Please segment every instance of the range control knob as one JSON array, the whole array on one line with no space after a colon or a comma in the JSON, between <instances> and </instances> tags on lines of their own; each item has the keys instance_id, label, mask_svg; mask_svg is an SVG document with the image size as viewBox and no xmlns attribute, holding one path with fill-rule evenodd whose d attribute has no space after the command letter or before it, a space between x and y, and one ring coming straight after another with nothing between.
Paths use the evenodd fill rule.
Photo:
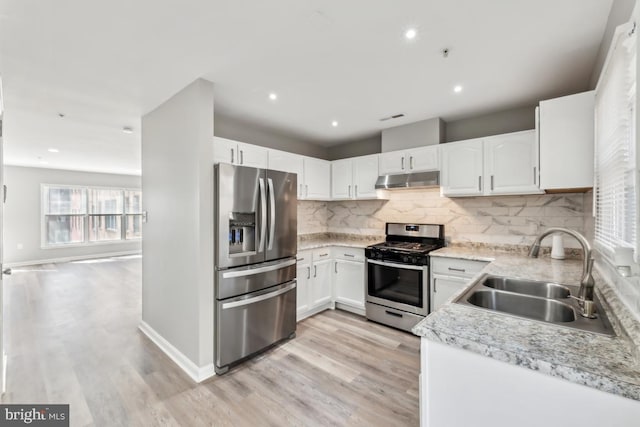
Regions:
<instances>
[{"instance_id":1,"label":"range control knob","mask_svg":"<svg viewBox=\"0 0 640 427\"><path fill-rule=\"evenodd\" d=\"M402 261L406 263L408 263L410 259L409 257L405 255L405 256L402 257Z\"/></svg>"}]
</instances>

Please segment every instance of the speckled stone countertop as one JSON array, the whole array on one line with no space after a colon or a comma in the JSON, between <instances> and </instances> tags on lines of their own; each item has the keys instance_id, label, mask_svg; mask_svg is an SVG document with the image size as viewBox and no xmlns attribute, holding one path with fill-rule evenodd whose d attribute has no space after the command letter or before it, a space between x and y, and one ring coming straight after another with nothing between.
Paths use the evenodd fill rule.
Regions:
<instances>
[{"instance_id":1,"label":"speckled stone countertop","mask_svg":"<svg viewBox=\"0 0 640 427\"><path fill-rule=\"evenodd\" d=\"M305 250L314 249L331 246L339 246L360 248L364 248L370 245L384 241L385 236L377 236L337 233L316 233L312 234L298 235L298 250Z\"/></svg>"},{"instance_id":2,"label":"speckled stone countertop","mask_svg":"<svg viewBox=\"0 0 640 427\"><path fill-rule=\"evenodd\" d=\"M611 337L501 314L478 308L452 303L443 306L413 328L413 333L419 336L553 376L632 399L640 400L640 365L638 355L638 323L617 296L616 291L594 270L597 294L604 305L618 336ZM554 281L578 286L583 264L578 260L553 260L547 257L531 258L522 255L500 251L481 250L456 247L448 247L429 253L433 256L491 261L477 276L486 273L507 276ZM453 301L469 287L452 296Z\"/></svg>"}]
</instances>

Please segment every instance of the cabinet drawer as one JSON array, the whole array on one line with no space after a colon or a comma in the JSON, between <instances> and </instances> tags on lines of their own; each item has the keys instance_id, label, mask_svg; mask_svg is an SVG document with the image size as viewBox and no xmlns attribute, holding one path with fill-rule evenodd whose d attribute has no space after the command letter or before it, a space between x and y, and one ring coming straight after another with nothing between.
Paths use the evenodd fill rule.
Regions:
<instances>
[{"instance_id":1,"label":"cabinet drawer","mask_svg":"<svg viewBox=\"0 0 640 427\"><path fill-rule=\"evenodd\" d=\"M472 277L483 269L489 262L454 258L432 257L431 260L431 269L433 274L440 274L453 276Z\"/></svg>"},{"instance_id":2,"label":"cabinet drawer","mask_svg":"<svg viewBox=\"0 0 640 427\"><path fill-rule=\"evenodd\" d=\"M313 261L315 262L320 261L331 258L331 252L329 247L325 247L327 248L322 248L313 250Z\"/></svg>"},{"instance_id":3,"label":"cabinet drawer","mask_svg":"<svg viewBox=\"0 0 640 427\"><path fill-rule=\"evenodd\" d=\"M333 247L332 250L334 259L338 259L343 260L364 262L364 249L359 248L343 247Z\"/></svg>"},{"instance_id":4,"label":"cabinet drawer","mask_svg":"<svg viewBox=\"0 0 640 427\"><path fill-rule=\"evenodd\" d=\"M297 262L300 263L310 263L312 259L312 254L313 252L309 250L305 250L307 251L301 251L297 253L296 258Z\"/></svg>"}]
</instances>

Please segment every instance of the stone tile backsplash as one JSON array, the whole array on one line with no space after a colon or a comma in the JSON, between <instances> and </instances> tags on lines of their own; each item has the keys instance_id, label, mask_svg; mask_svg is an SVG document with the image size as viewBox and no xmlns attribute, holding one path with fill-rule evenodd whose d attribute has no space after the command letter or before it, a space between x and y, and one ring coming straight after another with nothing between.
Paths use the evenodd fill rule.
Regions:
<instances>
[{"instance_id":1,"label":"stone tile backsplash","mask_svg":"<svg viewBox=\"0 0 640 427\"><path fill-rule=\"evenodd\" d=\"M404 190L386 192L389 200L336 201L330 202L298 201L299 234L326 232L384 236L385 222L409 222L445 224L445 234L449 242L475 242L491 244L529 245L541 231L552 226L568 227L583 233L590 228L586 212L590 213L591 193L579 193L515 196L501 196L462 198L451 198L441 197L438 189ZM564 241L565 247L574 248L580 246L568 236ZM552 239L547 239L544 243L550 245Z\"/></svg>"}]
</instances>

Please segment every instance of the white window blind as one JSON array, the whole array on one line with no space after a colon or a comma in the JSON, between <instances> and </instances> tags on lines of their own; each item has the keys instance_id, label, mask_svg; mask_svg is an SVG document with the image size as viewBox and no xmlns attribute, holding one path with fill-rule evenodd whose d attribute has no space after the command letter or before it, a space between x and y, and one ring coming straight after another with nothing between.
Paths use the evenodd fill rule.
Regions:
<instances>
[{"instance_id":1,"label":"white window blind","mask_svg":"<svg viewBox=\"0 0 640 427\"><path fill-rule=\"evenodd\" d=\"M633 248L638 256L637 221L637 192L635 116L636 92L636 33L634 24L627 24L619 28L614 39L605 68L596 89L595 124L595 245L606 256L612 257L616 247Z\"/></svg>"}]
</instances>

